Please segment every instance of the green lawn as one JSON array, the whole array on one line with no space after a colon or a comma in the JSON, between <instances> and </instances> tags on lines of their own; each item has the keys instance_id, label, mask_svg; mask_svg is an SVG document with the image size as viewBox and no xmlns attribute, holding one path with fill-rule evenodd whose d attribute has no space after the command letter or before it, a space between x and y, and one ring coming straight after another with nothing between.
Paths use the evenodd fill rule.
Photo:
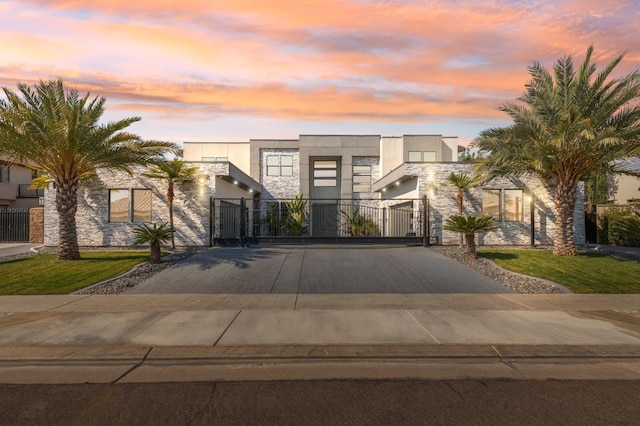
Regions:
<instances>
[{"instance_id":1,"label":"green lawn","mask_svg":"<svg viewBox=\"0 0 640 426\"><path fill-rule=\"evenodd\" d=\"M480 256L490 259L503 268L525 274L548 279L563 285L576 293L604 293L613 294L640 293L640 263L636 262L619 260L607 255L595 253L581 253L576 258L560 257L553 256L551 250L495 250L490 249L477 251Z\"/></svg>"},{"instance_id":2,"label":"green lawn","mask_svg":"<svg viewBox=\"0 0 640 426\"><path fill-rule=\"evenodd\" d=\"M82 288L119 275L127 271L137 264L149 260L149 251L94 251L81 253L82 260L76 261L58 261L55 254L48 254L22 258L16 260L0 263L0 295L68 294Z\"/></svg>"}]
</instances>

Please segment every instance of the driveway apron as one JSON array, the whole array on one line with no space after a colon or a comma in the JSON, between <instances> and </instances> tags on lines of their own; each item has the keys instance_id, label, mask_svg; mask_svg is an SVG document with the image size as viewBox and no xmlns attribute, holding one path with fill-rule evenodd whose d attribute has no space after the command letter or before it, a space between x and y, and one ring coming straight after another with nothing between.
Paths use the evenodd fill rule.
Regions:
<instances>
[{"instance_id":1,"label":"driveway apron","mask_svg":"<svg viewBox=\"0 0 640 426\"><path fill-rule=\"evenodd\" d=\"M151 294L317 294L410 293L511 293L510 289L449 258L421 247L263 246L246 248L212 248L193 256L178 264L159 273L135 287L128 293Z\"/></svg>"}]
</instances>

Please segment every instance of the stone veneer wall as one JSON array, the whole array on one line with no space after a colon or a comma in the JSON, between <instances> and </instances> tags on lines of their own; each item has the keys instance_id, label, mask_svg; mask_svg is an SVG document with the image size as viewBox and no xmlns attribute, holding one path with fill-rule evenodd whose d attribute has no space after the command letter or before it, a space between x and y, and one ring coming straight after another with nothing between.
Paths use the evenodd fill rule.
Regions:
<instances>
[{"instance_id":1,"label":"stone veneer wall","mask_svg":"<svg viewBox=\"0 0 640 426\"><path fill-rule=\"evenodd\" d=\"M99 169L95 178L81 186L78 192L78 207L76 219L79 246L123 246L132 245L134 241L133 230L137 223L109 223L108 218L109 189L152 189L152 222L159 223L169 222L169 210L166 194L167 185L164 180L150 179L140 176L144 169L136 168L132 176L125 173L108 173ZM209 207L210 197L215 193L216 175L227 175L229 165L225 162L218 163L196 163L186 165L199 167L201 173L206 173L210 178L206 184L175 185L174 212L174 221L176 245L200 246L209 244ZM54 246L58 244L58 216L55 206L55 189L47 189L45 193L45 245Z\"/></svg>"},{"instance_id":2,"label":"stone veneer wall","mask_svg":"<svg viewBox=\"0 0 640 426\"><path fill-rule=\"evenodd\" d=\"M131 245L135 241L132 233L135 223L108 223L109 189L135 189L148 188L152 190L152 221L156 223L168 222L168 204L166 200L166 182L159 180L153 180L140 176L141 167L132 176L122 173L110 174L100 170L88 184L83 184L78 192L78 211L76 217L79 245L84 246L108 246ZM229 162L214 163L194 163L189 166L198 166L201 173L206 173L210 178L205 185L193 184L176 186L174 205L174 221L177 245L209 245L209 203L216 190L216 175L229 175ZM418 175L419 196L427 195L430 199L431 235L438 236L441 244L458 244L458 234L441 229L447 217L457 213L457 189L446 184L446 177L452 172L461 172L471 174L471 165L463 163L406 163L404 175ZM510 189L523 188L525 196L533 192L535 196L535 236L537 244L549 244L553 242L555 215L553 209L553 193L535 177L524 177L519 179L499 178L483 186L492 189ZM529 203L524 206L523 222L499 222L499 231L477 236L478 244L530 244ZM289 150L294 157L294 177L264 177L262 200L294 198L298 193L299 160L295 150ZM58 217L55 207L55 190L49 189L45 193L44 243L48 246L58 245ZM574 220L576 245L585 244L583 204L583 187L579 188ZM480 214L482 207L482 187L471 190L465 197L464 214ZM379 204L386 206L397 204L400 200L384 199ZM357 161L362 162L371 161L371 157L360 157ZM283 152L287 150L264 151L265 159L268 152ZM421 202L414 202L414 208L419 210ZM372 198L379 197L379 193L371 193Z\"/></svg>"},{"instance_id":3,"label":"stone veneer wall","mask_svg":"<svg viewBox=\"0 0 640 426\"><path fill-rule=\"evenodd\" d=\"M379 179L380 169L379 163L380 157L358 157L354 156L352 159L352 165L367 165L371 166L371 171L372 183ZM380 200L380 193L374 192L353 192L353 199L366 200L372 199L375 200Z\"/></svg>"},{"instance_id":4,"label":"stone veneer wall","mask_svg":"<svg viewBox=\"0 0 640 426\"><path fill-rule=\"evenodd\" d=\"M285 200L295 198L300 192L300 160L298 149L260 149L260 169L261 201L266 202L276 200ZM267 171L266 160L268 155L289 155L293 157L293 176L268 176Z\"/></svg>"},{"instance_id":5,"label":"stone veneer wall","mask_svg":"<svg viewBox=\"0 0 640 426\"><path fill-rule=\"evenodd\" d=\"M457 189L447 183L446 179L450 172L471 174L472 165L467 163L408 163L404 166L406 175L418 175L419 197L427 195L430 202L430 223L432 236L437 236L441 244L458 244L459 234L442 229L448 216L458 213L457 196ZM537 178L532 176L524 176L520 178L498 178L479 187L473 188L466 193L462 214L477 215L482 213L482 189L523 189L525 197L533 192L535 203L534 211L535 223L535 244L552 244L555 230L555 214L553 208L553 192ZM525 202L522 222L498 222L498 231L477 235L477 243L481 245L490 245L511 244L526 245L530 243L530 204ZM579 245L585 244L584 217L583 211L584 193L581 186L578 192L574 221L575 242ZM392 204L391 199L384 204Z\"/></svg>"}]
</instances>

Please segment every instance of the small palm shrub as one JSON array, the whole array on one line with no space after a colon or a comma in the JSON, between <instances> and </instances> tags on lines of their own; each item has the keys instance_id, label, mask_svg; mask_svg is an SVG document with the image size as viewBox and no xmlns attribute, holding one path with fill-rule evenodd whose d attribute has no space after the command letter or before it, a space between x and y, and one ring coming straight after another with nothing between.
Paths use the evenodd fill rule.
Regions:
<instances>
[{"instance_id":1,"label":"small palm shrub","mask_svg":"<svg viewBox=\"0 0 640 426\"><path fill-rule=\"evenodd\" d=\"M135 238L135 244L150 244L150 264L157 264L161 263L161 252L160 248L161 244L171 241L171 238L173 234L173 229L169 227L167 223L164 223L158 226L154 223L152 227L147 224L138 225L133 231Z\"/></svg>"},{"instance_id":2,"label":"small palm shrub","mask_svg":"<svg viewBox=\"0 0 640 426\"><path fill-rule=\"evenodd\" d=\"M474 216L452 215L445 221L444 229L447 230L464 234L466 242L466 247L467 257L471 260L477 260L477 256L475 240L475 234L478 233L488 232L497 230L497 226L495 224L495 218L489 215L483 214L484 215Z\"/></svg>"},{"instance_id":3,"label":"small palm shrub","mask_svg":"<svg viewBox=\"0 0 640 426\"><path fill-rule=\"evenodd\" d=\"M303 232L303 228L307 217L307 200L304 200L302 194L300 194L293 200L289 201L285 204L288 214L286 222L286 227L293 236L301 236Z\"/></svg>"},{"instance_id":4,"label":"small palm shrub","mask_svg":"<svg viewBox=\"0 0 640 426\"><path fill-rule=\"evenodd\" d=\"M360 213L359 207L356 207L351 215L347 211L341 210L342 215L348 223L350 236L376 236L380 234L378 224L368 215Z\"/></svg>"}]
</instances>

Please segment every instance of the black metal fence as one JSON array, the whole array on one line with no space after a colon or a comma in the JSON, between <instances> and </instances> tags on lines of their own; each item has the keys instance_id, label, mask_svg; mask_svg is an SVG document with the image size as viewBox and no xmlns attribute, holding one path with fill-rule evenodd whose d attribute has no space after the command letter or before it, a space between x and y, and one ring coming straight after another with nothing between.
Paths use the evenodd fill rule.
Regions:
<instances>
[{"instance_id":1,"label":"black metal fence","mask_svg":"<svg viewBox=\"0 0 640 426\"><path fill-rule=\"evenodd\" d=\"M0 242L29 242L29 209L10 209L8 210L0 210Z\"/></svg>"},{"instance_id":2,"label":"black metal fence","mask_svg":"<svg viewBox=\"0 0 640 426\"><path fill-rule=\"evenodd\" d=\"M395 200L340 200L298 199L265 201L254 199L213 199L211 205L211 241L265 237L308 238L378 238L423 237L425 226L423 219L428 208L422 200L413 199Z\"/></svg>"}]
</instances>

